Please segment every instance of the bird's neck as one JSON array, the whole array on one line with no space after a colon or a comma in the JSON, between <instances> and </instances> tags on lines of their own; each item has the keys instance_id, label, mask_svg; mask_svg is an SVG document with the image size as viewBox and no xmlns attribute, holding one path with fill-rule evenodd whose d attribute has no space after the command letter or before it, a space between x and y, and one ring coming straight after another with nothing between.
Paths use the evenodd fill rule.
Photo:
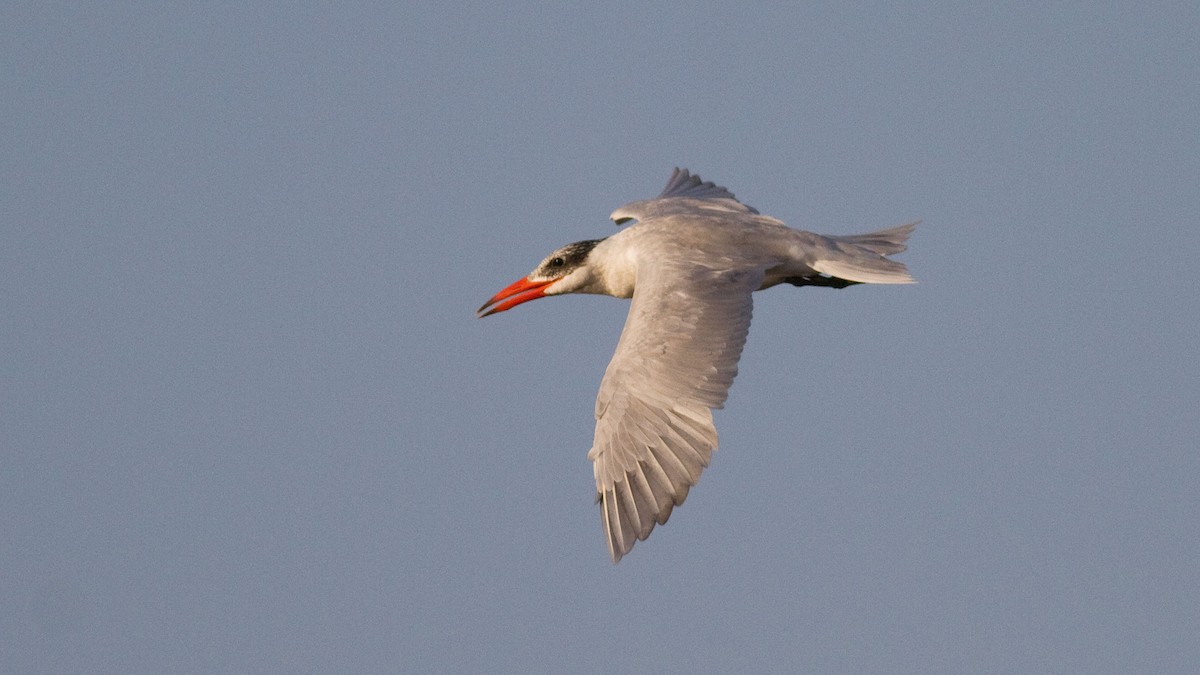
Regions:
<instances>
[{"instance_id":1,"label":"bird's neck","mask_svg":"<svg viewBox=\"0 0 1200 675\"><path fill-rule=\"evenodd\" d=\"M602 294L620 298L631 298L634 292L639 261L634 248L622 245L624 239L618 235L605 240L594 249L589 257L589 265L592 269L593 280L586 292Z\"/></svg>"}]
</instances>

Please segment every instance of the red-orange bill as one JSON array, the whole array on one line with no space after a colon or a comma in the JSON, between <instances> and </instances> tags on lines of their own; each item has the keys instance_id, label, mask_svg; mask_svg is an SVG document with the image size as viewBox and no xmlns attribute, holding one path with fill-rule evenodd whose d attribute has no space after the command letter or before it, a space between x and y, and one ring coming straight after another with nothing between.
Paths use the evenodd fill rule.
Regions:
<instances>
[{"instance_id":1,"label":"red-orange bill","mask_svg":"<svg viewBox=\"0 0 1200 675\"><path fill-rule=\"evenodd\" d=\"M531 281L526 278L522 278L500 291L481 306L477 312L479 318L505 311L520 304L543 297L545 288L555 280L537 281ZM487 309L490 305L491 309Z\"/></svg>"}]
</instances>

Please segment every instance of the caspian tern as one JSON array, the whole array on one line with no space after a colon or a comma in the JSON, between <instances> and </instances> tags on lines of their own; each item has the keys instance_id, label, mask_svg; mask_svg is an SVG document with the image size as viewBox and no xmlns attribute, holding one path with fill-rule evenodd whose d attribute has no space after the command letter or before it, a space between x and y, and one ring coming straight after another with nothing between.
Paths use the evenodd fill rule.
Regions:
<instances>
[{"instance_id":1,"label":"caspian tern","mask_svg":"<svg viewBox=\"0 0 1200 675\"><path fill-rule=\"evenodd\" d=\"M916 222L863 235L825 236L795 229L740 202L727 190L677 167L659 197L625 204L610 215L617 225L638 222L610 237L571 243L550 253L530 274L497 293L477 311L481 318L541 297L575 293L601 294L633 299L624 329L601 383L595 409L596 427L591 451L603 526L614 564L657 525L666 523L674 507L682 504L718 446L711 410L723 407L751 322L752 292L781 284L840 288L861 283L894 284L914 283L905 266L886 257L903 251Z\"/></svg>"}]
</instances>

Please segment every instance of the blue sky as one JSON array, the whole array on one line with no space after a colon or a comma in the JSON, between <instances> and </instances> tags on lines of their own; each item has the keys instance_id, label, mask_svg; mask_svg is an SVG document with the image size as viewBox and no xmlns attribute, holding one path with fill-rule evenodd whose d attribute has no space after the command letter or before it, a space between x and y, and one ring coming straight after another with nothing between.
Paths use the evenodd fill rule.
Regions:
<instances>
[{"instance_id":1,"label":"blue sky","mask_svg":"<svg viewBox=\"0 0 1200 675\"><path fill-rule=\"evenodd\" d=\"M733 672L1192 672L1200 662L1200 398L1196 228L1200 204L1200 10L1192 3L913 4L742 3L586 4L82 4L7 3L0 10L0 264L6 280L0 299L0 670L15 672ZM918 286L772 290L756 295L755 322L726 409L716 415L722 446L685 505L616 567L607 558L587 455L595 393L622 326L628 302L595 296L545 300L479 322L473 309L561 244L611 234L611 209L658 193L674 166L686 167L795 227L841 235L923 219L904 259Z\"/></svg>"}]
</instances>

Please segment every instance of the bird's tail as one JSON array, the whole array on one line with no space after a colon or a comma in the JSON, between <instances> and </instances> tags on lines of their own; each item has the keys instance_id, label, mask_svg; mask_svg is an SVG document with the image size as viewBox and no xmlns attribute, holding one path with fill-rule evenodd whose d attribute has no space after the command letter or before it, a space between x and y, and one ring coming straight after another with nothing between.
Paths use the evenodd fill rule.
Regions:
<instances>
[{"instance_id":1,"label":"bird's tail","mask_svg":"<svg viewBox=\"0 0 1200 675\"><path fill-rule=\"evenodd\" d=\"M915 283L904 264L884 257L902 252L907 248L905 243L919 221L887 229L859 235L827 236L833 245L829 255L816 261L813 266L817 271L828 276L853 282L887 284Z\"/></svg>"},{"instance_id":2,"label":"bird's tail","mask_svg":"<svg viewBox=\"0 0 1200 675\"><path fill-rule=\"evenodd\" d=\"M884 256L896 254L907 250L906 242L920 220L910 223L891 228L865 234L838 236L827 236L831 239L865 248L879 255Z\"/></svg>"}]
</instances>

